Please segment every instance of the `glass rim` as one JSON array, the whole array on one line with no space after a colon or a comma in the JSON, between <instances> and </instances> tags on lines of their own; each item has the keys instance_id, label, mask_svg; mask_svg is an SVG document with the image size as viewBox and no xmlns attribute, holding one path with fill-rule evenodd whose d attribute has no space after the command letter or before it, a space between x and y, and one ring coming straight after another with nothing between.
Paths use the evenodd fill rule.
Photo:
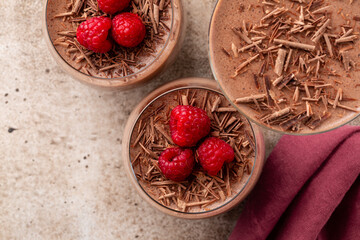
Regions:
<instances>
[{"instance_id":1,"label":"glass rim","mask_svg":"<svg viewBox=\"0 0 360 240\"><path fill-rule=\"evenodd\" d=\"M150 105L160 98L164 96L173 92L185 89L201 89L214 92L219 94L224 95L221 91L216 90L209 87L198 85L194 85L192 86L188 86L176 87L172 89L165 91L159 95L151 99L151 100L140 112L131 126L129 138L129 145L127 146L128 150L127 154L132 174L135 179L137 184L150 200L155 203L159 206L175 213L187 215L191 216L192 215L206 214L217 211L223 207L233 202L244 190L248 185L253 175L256 164L258 157L258 141L253 126L246 116L245 116L240 113L250 126L251 132L254 138L255 144L254 154L255 153L252 169L245 183L239 191L230 199L224 203L213 209L204 211L194 212L186 212L174 209L164 205L159 202L155 199L143 188L135 174L131 161L130 150L131 152L131 139L134 133L134 129L140 118ZM177 82L173 81L160 87L165 87L175 82ZM153 93L151 93L147 96L149 96Z\"/></svg>"},{"instance_id":2,"label":"glass rim","mask_svg":"<svg viewBox=\"0 0 360 240\"><path fill-rule=\"evenodd\" d=\"M163 53L168 46L169 43L171 38L171 33L173 32L174 28L174 5L173 1L177 1L175 0L170 0L172 17L171 18L171 25L169 28L169 34L166 40L162 49L161 50L152 61L143 68L136 72L126 75L127 76L109 78L103 77L93 76L85 73L77 69L64 59L55 46L49 32L48 23L48 19L47 15L49 2L53 0L46 0L45 5L45 15L46 33L48 37L52 47L60 58L68 67L86 77L89 77L93 79L104 81L122 81L125 79L130 78L138 74L140 74L144 72L150 68L153 64L155 62L163 55ZM135 84L138 82L134 83Z\"/></svg>"},{"instance_id":3,"label":"glass rim","mask_svg":"<svg viewBox=\"0 0 360 240\"><path fill-rule=\"evenodd\" d=\"M222 0L217 0L215 6L211 15L208 31L208 55L210 67L215 80L217 83L222 93L235 109L243 115L253 123L261 127L274 132L281 134L291 135L298 136L306 136L319 134L328 132L336 129L348 124L360 116L360 111L356 114L344 122L337 124L333 127L328 128L318 131L315 130L307 132L299 132L281 131L283 130L273 128L266 124L262 123L258 121L252 116L248 114L247 114L237 105L232 101L222 86L215 72L214 63L212 59L210 45L211 47L210 41L210 37L213 21L214 23L214 16L217 9L218 5Z\"/></svg>"}]
</instances>

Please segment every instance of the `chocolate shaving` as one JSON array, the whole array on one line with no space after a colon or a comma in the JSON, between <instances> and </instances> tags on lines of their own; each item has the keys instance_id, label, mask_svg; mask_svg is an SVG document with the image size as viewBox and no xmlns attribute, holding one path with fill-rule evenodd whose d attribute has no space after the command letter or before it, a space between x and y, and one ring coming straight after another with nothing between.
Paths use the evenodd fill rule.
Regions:
<instances>
[{"instance_id":1,"label":"chocolate shaving","mask_svg":"<svg viewBox=\"0 0 360 240\"><path fill-rule=\"evenodd\" d=\"M234 43L233 42L231 47L235 58L238 58L239 57L238 50L238 49Z\"/></svg>"},{"instance_id":2,"label":"chocolate shaving","mask_svg":"<svg viewBox=\"0 0 360 240\"><path fill-rule=\"evenodd\" d=\"M284 65L287 52L285 49L280 48L278 51L278 55L276 60L274 72L279 76L281 76L284 68Z\"/></svg>"},{"instance_id":3,"label":"chocolate shaving","mask_svg":"<svg viewBox=\"0 0 360 240\"><path fill-rule=\"evenodd\" d=\"M332 57L334 56L331 43L327 34L323 34L324 39L326 43L327 48L331 58Z\"/></svg>"},{"instance_id":4,"label":"chocolate shaving","mask_svg":"<svg viewBox=\"0 0 360 240\"><path fill-rule=\"evenodd\" d=\"M308 51L314 51L316 47L313 45L306 44L295 42L288 41L286 40L278 39L274 39L274 43L282 44L289 47L296 48Z\"/></svg>"},{"instance_id":5,"label":"chocolate shaving","mask_svg":"<svg viewBox=\"0 0 360 240\"><path fill-rule=\"evenodd\" d=\"M173 142L171 138L166 132L162 126L158 124L155 124L155 128L167 139L169 143L173 144Z\"/></svg>"},{"instance_id":6,"label":"chocolate shaving","mask_svg":"<svg viewBox=\"0 0 360 240\"><path fill-rule=\"evenodd\" d=\"M312 12L312 14L321 14L327 12L327 10L328 10L332 7L330 6L327 6L320 8Z\"/></svg>"},{"instance_id":7,"label":"chocolate shaving","mask_svg":"<svg viewBox=\"0 0 360 240\"><path fill-rule=\"evenodd\" d=\"M348 71L351 69L350 60L350 58L348 52L341 52L340 54L343 64L345 70Z\"/></svg>"},{"instance_id":8,"label":"chocolate shaving","mask_svg":"<svg viewBox=\"0 0 360 240\"><path fill-rule=\"evenodd\" d=\"M238 66L235 71L234 77L236 77L244 67L245 67L257 58L259 57L259 54L256 55L250 58Z\"/></svg>"},{"instance_id":9,"label":"chocolate shaving","mask_svg":"<svg viewBox=\"0 0 360 240\"><path fill-rule=\"evenodd\" d=\"M313 116L306 124L306 126L313 130L320 126L322 123L331 117L331 114L329 112L325 112L327 113L324 113L324 115L320 117L321 116Z\"/></svg>"},{"instance_id":10,"label":"chocolate shaving","mask_svg":"<svg viewBox=\"0 0 360 240\"><path fill-rule=\"evenodd\" d=\"M346 37L342 37L340 38L335 40L335 44L344 43L351 42L359 38L355 35L353 35L351 36Z\"/></svg>"},{"instance_id":11,"label":"chocolate shaving","mask_svg":"<svg viewBox=\"0 0 360 240\"><path fill-rule=\"evenodd\" d=\"M355 108L350 107L339 103L337 103L336 106L343 109L357 113L359 112L359 110ZM335 102L329 99L328 98L328 103L333 106L335 105Z\"/></svg>"},{"instance_id":12,"label":"chocolate shaving","mask_svg":"<svg viewBox=\"0 0 360 240\"><path fill-rule=\"evenodd\" d=\"M229 57L231 57L231 54L224 48L222 48L222 51Z\"/></svg>"},{"instance_id":13,"label":"chocolate shaving","mask_svg":"<svg viewBox=\"0 0 360 240\"><path fill-rule=\"evenodd\" d=\"M239 98L235 100L235 103L249 103L253 102L253 99L256 99L258 101L264 101L266 97L266 94L260 94L256 95L253 95L246 97Z\"/></svg>"},{"instance_id":14,"label":"chocolate shaving","mask_svg":"<svg viewBox=\"0 0 360 240\"><path fill-rule=\"evenodd\" d=\"M263 121L270 121L278 118L291 112L291 108L290 107L286 107L288 108L285 108L281 110L280 110L268 115L261 119Z\"/></svg>"},{"instance_id":15,"label":"chocolate shaving","mask_svg":"<svg viewBox=\"0 0 360 240\"><path fill-rule=\"evenodd\" d=\"M295 75L292 73L288 75L289 76L284 77L280 83L281 83L279 87L277 88L281 90L283 88L291 81L294 80L296 80Z\"/></svg>"},{"instance_id":16,"label":"chocolate shaving","mask_svg":"<svg viewBox=\"0 0 360 240\"><path fill-rule=\"evenodd\" d=\"M285 131L286 131L297 125L297 124L305 122L308 119L307 112L305 111L291 118L280 123L279 126Z\"/></svg>"},{"instance_id":17,"label":"chocolate shaving","mask_svg":"<svg viewBox=\"0 0 360 240\"><path fill-rule=\"evenodd\" d=\"M218 108L220 103L221 103L221 98L217 96L215 100L211 109L211 112L215 112Z\"/></svg>"},{"instance_id":18,"label":"chocolate shaving","mask_svg":"<svg viewBox=\"0 0 360 240\"><path fill-rule=\"evenodd\" d=\"M293 49L290 49L289 54L288 54L284 68L284 72L287 72L287 70L289 66L293 52Z\"/></svg>"},{"instance_id":19,"label":"chocolate shaving","mask_svg":"<svg viewBox=\"0 0 360 240\"><path fill-rule=\"evenodd\" d=\"M88 62L92 69L96 69L95 65L92 62L87 56L82 49L82 48L76 39L75 40L73 43L80 52L82 55L86 60Z\"/></svg>"},{"instance_id":20,"label":"chocolate shaving","mask_svg":"<svg viewBox=\"0 0 360 240\"><path fill-rule=\"evenodd\" d=\"M336 109L336 108L339 103L339 101L340 101L342 97L341 96L343 91L342 88L339 88L336 95L333 105L333 108Z\"/></svg>"},{"instance_id":21,"label":"chocolate shaving","mask_svg":"<svg viewBox=\"0 0 360 240\"><path fill-rule=\"evenodd\" d=\"M72 13L78 15L83 5L85 0L75 0L74 5L73 3Z\"/></svg>"},{"instance_id":22,"label":"chocolate shaving","mask_svg":"<svg viewBox=\"0 0 360 240\"><path fill-rule=\"evenodd\" d=\"M315 31L315 33L311 39L314 43L318 42L321 37L322 37L325 32L327 27L330 25L331 21L329 18L318 30L316 33Z\"/></svg>"},{"instance_id":23,"label":"chocolate shaving","mask_svg":"<svg viewBox=\"0 0 360 240\"><path fill-rule=\"evenodd\" d=\"M255 74L253 74L254 82L257 89L260 89L260 84L259 83L258 76Z\"/></svg>"},{"instance_id":24,"label":"chocolate shaving","mask_svg":"<svg viewBox=\"0 0 360 240\"><path fill-rule=\"evenodd\" d=\"M217 112L221 112L219 113L224 112L237 112L237 110L235 108L231 107L220 107L215 111Z\"/></svg>"},{"instance_id":25,"label":"chocolate shaving","mask_svg":"<svg viewBox=\"0 0 360 240\"><path fill-rule=\"evenodd\" d=\"M239 54L241 52L245 52L245 51L250 49L256 46L256 45L261 43L262 41L263 40L259 40L257 41L256 41L250 44L239 49L238 50Z\"/></svg>"},{"instance_id":26,"label":"chocolate shaving","mask_svg":"<svg viewBox=\"0 0 360 240\"><path fill-rule=\"evenodd\" d=\"M234 28L232 28L233 32L241 39L245 41L246 43L251 44L252 44L252 41L245 35L247 34L242 33L240 29Z\"/></svg>"}]
</instances>

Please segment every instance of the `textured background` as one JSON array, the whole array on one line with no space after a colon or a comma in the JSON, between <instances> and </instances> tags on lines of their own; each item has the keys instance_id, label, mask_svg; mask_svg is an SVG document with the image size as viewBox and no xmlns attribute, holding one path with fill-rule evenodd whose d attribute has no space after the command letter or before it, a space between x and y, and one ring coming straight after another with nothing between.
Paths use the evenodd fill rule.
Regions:
<instances>
[{"instance_id":1,"label":"textured background","mask_svg":"<svg viewBox=\"0 0 360 240\"><path fill-rule=\"evenodd\" d=\"M130 112L142 97L161 84L178 78L194 76L212 78L207 56L207 37L208 25L216 0L183 0L188 21L187 34L182 51L174 65L148 85L126 92L106 92L93 89L78 83L62 71L51 57L44 42L41 27L43 0L0 0L0 175L0 239L225 239L231 231L240 212L241 205L228 213L210 219L193 221L177 219L163 214L153 209L138 196L127 180L121 161L121 140L125 123ZM265 131L268 153L281 135L276 133ZM358 119L352 123L360 125ZM11 133L11 128L17 129Z\"/></svg>"}]
</instances>

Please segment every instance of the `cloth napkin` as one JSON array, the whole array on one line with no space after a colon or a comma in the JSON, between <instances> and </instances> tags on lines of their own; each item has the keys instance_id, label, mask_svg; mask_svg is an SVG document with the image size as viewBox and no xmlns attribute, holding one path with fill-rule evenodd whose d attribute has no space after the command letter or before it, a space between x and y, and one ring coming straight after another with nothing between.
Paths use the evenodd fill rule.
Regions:
<instances>
[{"instance_id":1,"label":"cloth napkin","mask_svg":"<svg viewBox=\"0 0 360 240\"><path fill-rule=\"evenodd\" d=\"M345 240L360 240L360 127L345 126L330 132L309 136L283 136L270 155L266 163L262 174L257 185L249 197L242 213L229 239L234 240L240 239L244 240L281 239L311 240L315 239L322 240L338 239Z\"/></svg>"}]
</instances>

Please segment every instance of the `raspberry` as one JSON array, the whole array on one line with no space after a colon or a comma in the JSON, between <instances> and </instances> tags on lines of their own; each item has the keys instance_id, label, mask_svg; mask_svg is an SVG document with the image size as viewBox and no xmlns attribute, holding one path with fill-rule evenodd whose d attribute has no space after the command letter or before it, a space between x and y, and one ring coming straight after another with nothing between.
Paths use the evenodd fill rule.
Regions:
<instances>
[{"instance_id":1,"label":"raspberry","mask_svg":"<svg viewBox=\"0 0 360 240\"><path fill-rule=\"evenodd\" d=\"M171 136L175 144L176 144L182 147L191 147L196 145L198 141L209 134L210 130L210 120L205 111L199 108L187 105L179 105L172 110L169 123L170 125Z\"/></svg>"},{"instance_id":2,"label":"raspberry","mask_svg":"<svg viewBox=\"0 0 360 240\"><path fill-rule=\"evenodd\" d=\"M77 29L76 37L78 42L86 48L93 51L97 53L104 53L109 51L112 47L112 42L108 38L108 33L111 28L112 24L111 19L106 17L94 17L82 23L81 23Z\"/></svg>"},{"instance_id":3,"label":"raspberry","mask_svg":"<svg viewBox=\"0 0 360 240\"><path fill-rule=\"evenodd\" d=\"M146 29L144 24L139 16L133 13L123 13L116 15L112 21L113 26L112 31L112 35L115 41L120 45L126 47L134 47L138 45L142 42L144 38L146 33Z\"/></svg>"},{"instance_id":4,"label":"raspberry","mask_svg":"<svg viewBox=\"0 0 360 240\"><path fill-rule=\"evenodd\" d=\"M159 166L165 177L174 181L182 181L186 179L191 173L194 166L195 161L194 160L193 151L189 149L184 149L176 147L177 148L169 148L162 152L158 160Z\"/></svg>"},{"instance_id":5,"label":"raspberry","mask_svg":"<svg viewBox=\"0 0 360 240\"><path fill-rule=\"evenodd\" d=\"M200 145L197 151L199 159L201 165L208 174L212 175L216 175L220 170L225 162L229 163L234 160L235 154L234 156L234 151L232 147L224 141L215 137L209 137Z\"/></svg>"},{"instance_id":6,"label":"raspberry","mask_svg":"<svg viewBox=\"0 0 360 240\"><path fill-rule=\"evenodd\" d=\"M130 0L98 0L98 5L100 9L104 12L108 14L113 14L122 10L129 6Z\"/></svg>"}]
</instances>

